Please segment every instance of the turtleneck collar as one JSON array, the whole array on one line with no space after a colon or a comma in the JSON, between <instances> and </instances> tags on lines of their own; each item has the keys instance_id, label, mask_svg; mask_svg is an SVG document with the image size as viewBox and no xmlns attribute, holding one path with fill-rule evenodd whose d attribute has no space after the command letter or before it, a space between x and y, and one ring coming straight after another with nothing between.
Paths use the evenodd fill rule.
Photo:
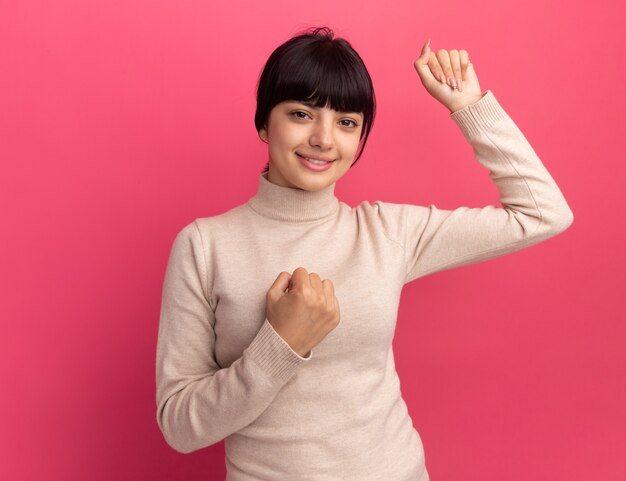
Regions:
<instances>
[{"instance_id":1,"label":"turtleneck collar","mask_svg":"<svg viewBox=\"0 0 626 481\"><path fill-rule=\"evenodd\" d=\"M259 214L273 219L291 222L306 222L324 219L335 214L339 206L339 200L334 194L336 182L318 191L310 191L287 187L272 183L267 178L268 172L264 172L259 177L258 189L255 195L247 202L250 207Z\"/></svg>"}]
</instances>

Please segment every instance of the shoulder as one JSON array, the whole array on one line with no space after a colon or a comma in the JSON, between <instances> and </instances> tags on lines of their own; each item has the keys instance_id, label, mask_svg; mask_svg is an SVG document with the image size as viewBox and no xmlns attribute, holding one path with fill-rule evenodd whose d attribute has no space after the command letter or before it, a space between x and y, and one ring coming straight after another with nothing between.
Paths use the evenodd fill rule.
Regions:
<instances>
[{"instance_id":1,"label":"shoulder","mask_svg":"<svg viewBox=\"0 0 626 481\"><path fill-rule=\"evenodd\" d=\"M363 201L354 208L355 212L359 215L376 220L386 226L396 223L402 222L408 215L419 216L428 215L432 206L425 206L412 204L396 203L377 200L373 202L367 201Z\"/></svg>"},{"instance_id":2,"label":"shoulder","mask_svg":"<svg viewBox=\"0 0 626 481\"><path fill-rule=\"evenodd\" d=\"M245 204L241 204L226 211L212 216L200 217L195 218L189 225L184 227L190 229L193 224L203 238L208 238L220 234L228 234L229 231L236 229L245 224L244 216L249 215L249 207Z\"/></svg>"},{"instance_id":3,"label":"shoulder","mask_svg":"<svg viewBox=\"0 0 626 481\"><path fill-rule=\"evenodd\" d=\"M413 204L397 203L377 200L372 202L368 201L363 201L353 209L360 222L361 222L383 231L386 236L392 240L403 244L407 225L427 219L431 211L431 207Z\"/></svg>"}]
</instances>

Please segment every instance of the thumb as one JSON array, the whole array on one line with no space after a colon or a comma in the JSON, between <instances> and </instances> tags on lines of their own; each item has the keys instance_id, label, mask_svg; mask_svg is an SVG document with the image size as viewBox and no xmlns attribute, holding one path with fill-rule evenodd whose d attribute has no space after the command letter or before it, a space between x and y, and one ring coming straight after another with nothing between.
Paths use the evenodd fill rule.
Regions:
<instances>
[{"instance_id":1,"label":"thumb","mask_svg":"<svg viewBox=\"0 0 626 481\"><path fill-rule=\"evenodd\" d=\"M430 37L423 46L420 56L414 61L414 66L422 81L428 78L429 79L436 80L432 74L428 65L429 60L431 52L430 45Z\"/></svg>"},{"instance_id":2,"label":"thumb","mask_svg":"<svg viewBox=\"0 0 626 481\"><path fill-rule=\"evenodd\" d=\"M273 299L278 299L283 295L290 284L291 278L291 274L283 270L278 276L268 291L268 295Z\"/></svg>"}]
</instances>

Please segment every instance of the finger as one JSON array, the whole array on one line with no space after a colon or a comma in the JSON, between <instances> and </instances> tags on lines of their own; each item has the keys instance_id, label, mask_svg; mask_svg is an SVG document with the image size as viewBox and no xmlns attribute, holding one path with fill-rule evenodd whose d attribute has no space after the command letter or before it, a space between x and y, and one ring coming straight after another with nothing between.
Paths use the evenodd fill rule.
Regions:
<instances>
[{"instance_id":1,"label":"finger","mask_svg":"<svg viewBox=\"0 0 626 481\"><path fill-rule=\"evenodd\" d=\"M423 84L426 79L436 81L428 67L429 60L431 55L430 43L430 39L428 39L423 46L422 51L419 57L415 60L414 65L415 68L423 82Z\"/></svg>"},{"instance_id":2,"label":"finger","mask_svg":"<svg viewBox=\"0 0 626 481\"><path fill-rule=\"evenodd\" d=\"M303 267L297 267L293 272L291 280L292 288L306 284L310 285L310 278L307 270Z\"/></svg>"},{"instance_id":3,"label":"finger","mask_svg":"<svg viewBox=\"0 0 626 481\"><path fill-rule=\"evenodd\" d=\"M274 282L268 291L268 295L273 298L277 298L284 294L290 283L291 275L287 272L284 271L279 274Z\"/></svg>"},{"instance_id":4,"label":"finger","mask_svg":"<svg viewBox=\"0 0 626 481\"><path fill-rule=\"evenodd\" d=\"M323 292L322 280L318 274L313 272L309 274L311 285L316 292Z\"/></svg>"},{"instance_id":5,"label":"finger","mask_svg":"<svg viewBox=\"0 0 626 481\"><path fill-rule=\"evenodd\" d=\"M454 75L451 66L450 59L448 51L444 49L440 49L437 53L437 58L442 69L443 69L443 73L447 83L451 88L453 85L453 79L452 81Z\"/></svg>"},{"instance_id":6,"label":"finger","mask_svg":"<svg viewBox=\"0 0 626 481\"><path fill-rule=\"evenodd\" d=\"M335 296L334 287L333 283L330 280L326 279L322 281L324 293L326 298L327 304L331 304L334 297Z\"/></svg>"},{"instance_id":7,"label":"finger","mask_svg":"<svg viewBox=\"0 0 626 481\"><path fill-rule=\"evenodd\" d=\"M438 79L442 84L446 84L444 72L434 52L431 51L429 60L428 65L434 77Z\"/></svg>"},{"instance_id":8,"label":"finger","mask_svg":"<svg viewBox=\"0 0 626 481\"><path fill-rule=\"evenodd\" d=\"M430 38L427 40L422 47L421 53L417 60L421 65L425 65L427 64L430 53Z\"/></svg>"},{"instance_id":9,"label":"finger","mask_svg":"<svg viewBox=\"0 0 626 481\"><path fill-rule=\"evenodd\" d=\"M469 63L469 55L467 51L465 50L460 50L459 53L460 57L460 61L462 73L462 80L465 81L467 80L467 70Z\"/></svg>"},{"instance_id":10,"label":"finger","mask_svg":"<svg viewBox=\"0 0 626 481\"><path fill-rule=\"evenodd\" d=\"M449 53L451 65L454 77L454 86L460 91L462 91L462 86L461 81L462 77L459 51L456 49L451 49Z\"/></svg>"}]
</instances>

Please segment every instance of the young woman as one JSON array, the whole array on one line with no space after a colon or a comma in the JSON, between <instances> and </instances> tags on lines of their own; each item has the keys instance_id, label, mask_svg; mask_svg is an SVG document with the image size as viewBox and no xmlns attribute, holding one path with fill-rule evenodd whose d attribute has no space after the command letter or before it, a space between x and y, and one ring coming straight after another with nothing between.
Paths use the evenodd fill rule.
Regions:
<instances>
[{"instance_id":1,"label":"young woman","mask_svg":"<svg viewBox=\"0 0 626 481\"><path fill-rule=\"evenodd\" d=\"M425 90L445 106L499 190L503 207L440 209L433 205L425 206L364 201L353 209L333 195L336 184L360 158L376 114L373 85L362 59L345 39L334 38L331 29L317 28L292 38L273 51L259 79L255 124L260 137L268 146L269 162L258 179L258 190L249 201L214 217L198 218L183 228L174 239L163 285L156 363L157 422L168 444L181 453L190 453L225 439L227 481L278 480L428 481L424 449L401 394L392 348L399 298L404 284L431 273L482 261L523 249L563 232L573 222L573 215L558 187L528 142L489 90L482 92L466 50L431 51L427 40L414 65Z\"/></svg>"}]
</instances>

